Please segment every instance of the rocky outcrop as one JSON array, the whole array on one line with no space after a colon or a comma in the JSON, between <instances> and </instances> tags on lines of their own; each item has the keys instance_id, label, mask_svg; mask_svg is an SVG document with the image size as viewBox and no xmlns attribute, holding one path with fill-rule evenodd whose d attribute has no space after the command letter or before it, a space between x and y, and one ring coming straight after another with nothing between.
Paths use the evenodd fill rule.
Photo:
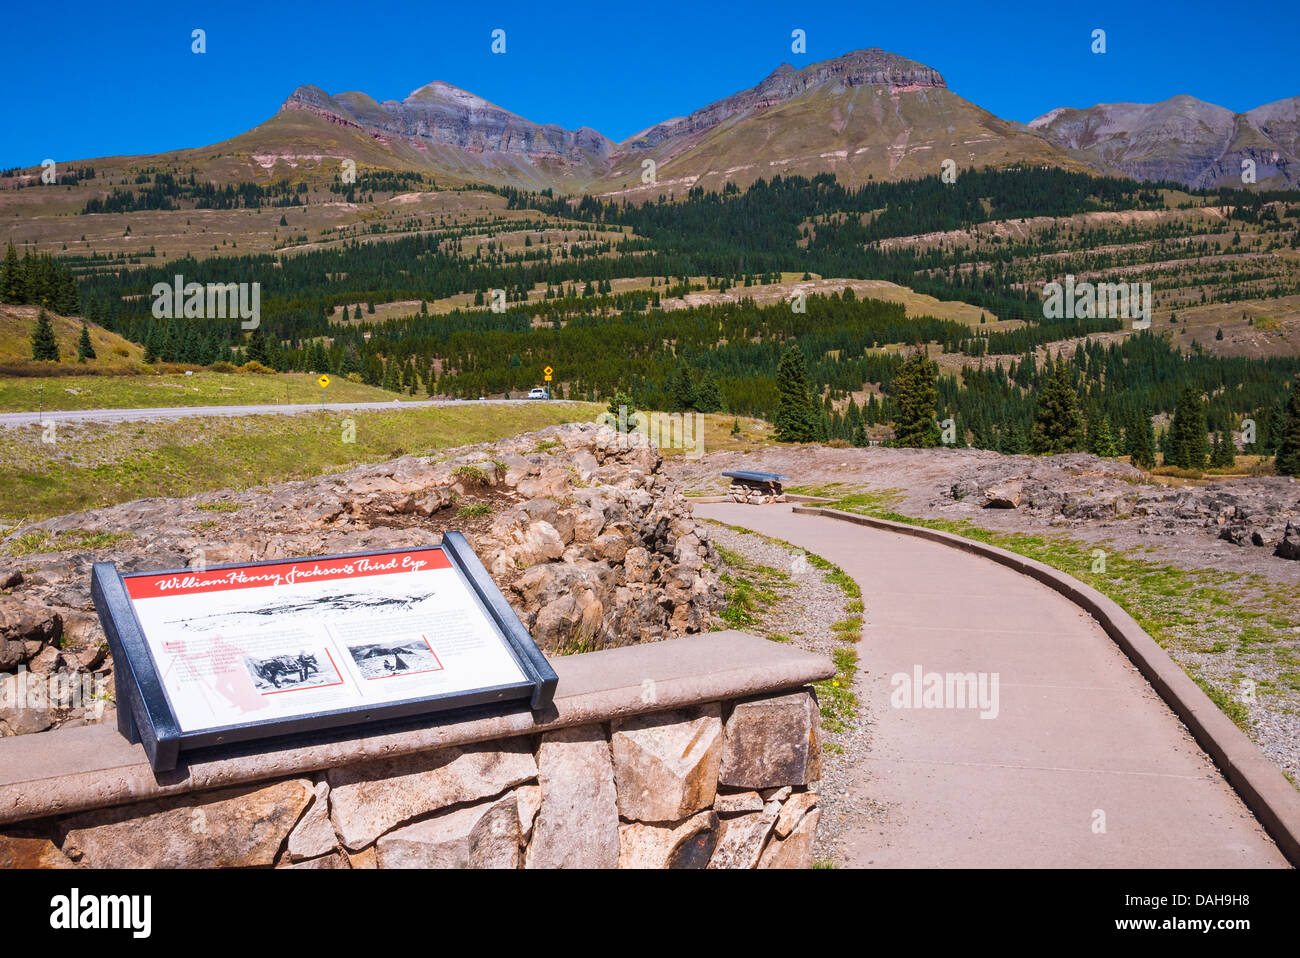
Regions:
<instances>
[{"instance_id":1,"label":"rocky outcrop","mask_svg":"<svg viewBox=\"0 0 1300 958\"><path fill-rule=\"evenodd\" d=\"M974 461L953 480L947 481L931 504L948 510L1014 509L1040 517L1056 525L1127 522L1143 535L1166 536L1193 532L1212 535L1242 547L1279 546L1275 554L1283 557L1287 550L1281 546L1288 524L1300 519L1300 486L1287 477L1260 477L1194 486L1167 486L1148 481L1138 469L1121 462L1080 453L1040 458L1021 456L989 457Z\"/></svg>"},{"instance_id":2,"label":"rocky outcrop","mask_svg":"<svg viewBox=\"0 0 1300 958\"><path fill-rule=\"evenodd\" d=\"M61 724L101 720L114 714L101 697L81 696L77 710L52 700L46 709L11 711L16 669L27 669L32 677L53 677L76 690L84 677L107 689L112 666L90 597L90 570L95 561L114 561L122 571L157 570L434 544L447 529L461 530L541 648L550 653L651 641L703 630L721 600L715 547L675 483L662 474L660 453L639 434L622 437L610 428L581 422L425 457L406 457L329 476L247 492L137 501L26 526L22 533L130 534L108 549L70 549L22 556L24 570L10 595L0 595L0 734L36 731Z\"/></svg>"}]
</instances>

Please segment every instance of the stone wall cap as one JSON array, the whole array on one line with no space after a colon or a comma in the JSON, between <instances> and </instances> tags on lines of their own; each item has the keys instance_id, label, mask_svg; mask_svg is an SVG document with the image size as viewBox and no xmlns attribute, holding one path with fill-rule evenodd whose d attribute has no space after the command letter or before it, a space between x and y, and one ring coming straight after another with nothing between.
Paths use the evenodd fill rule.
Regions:
<instances>
[{"instance_id":1,"label":"stone wall cap","mask_svg":"<svg viewBox=\"0 0 1300 958\"><path fill-rule=\"evenodd\" d=\"M128 743L112 724L99 724L0 739L0 824L298 775L331 767L516 736L704 703L792 690L832 676L835 668L828 658L732 629L551 659L559 680L552 709L535 714L525 708L410 720L371 729L368 735L338 731L297 738L286 744L262 743L200 752L172 773L154 773L140 745Z\"/></svg>"}]
</instances>

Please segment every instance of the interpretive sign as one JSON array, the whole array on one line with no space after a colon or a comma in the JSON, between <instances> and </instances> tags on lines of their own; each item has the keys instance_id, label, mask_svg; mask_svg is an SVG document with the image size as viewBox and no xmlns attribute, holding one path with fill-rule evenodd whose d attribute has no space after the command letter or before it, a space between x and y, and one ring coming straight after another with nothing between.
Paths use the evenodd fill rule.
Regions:
<instances>
[{"instance_id":1,"label":"interpretive sign","mask_svg":"<svg viewBox=\"0 0 1300 958\"><path fill-rule=\"evenodd\" d=\"M119 728L131 741L141 741L156 772L176 768L180 751L471 706L526 700L534 710L549 705L558 679L461 534L448 531L440 546L383 552L272 561L177 571L120 574L112 563L95 563L91 592L113 655Z\"/></svg>"}]
</instances>

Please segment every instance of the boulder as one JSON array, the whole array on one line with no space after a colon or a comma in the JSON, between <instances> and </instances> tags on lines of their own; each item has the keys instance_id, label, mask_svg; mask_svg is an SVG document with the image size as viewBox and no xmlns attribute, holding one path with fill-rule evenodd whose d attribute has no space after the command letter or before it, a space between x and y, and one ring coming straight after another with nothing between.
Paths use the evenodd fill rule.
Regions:
<instances>
[{"instance_id":1,"label":"boulder","mask_svg":"<svg viewBox=\"0 0 1300 958\"><path fill-rule=\"evenodd\" d=\"M258 788L228 789L82 813L61 821L64 852L71 858L96 868L198 868L270 866L314 793L310 781L294 779Z\"/></svg>"},{"instance_id":2,"label":"boulder","mask_svg":"<svg viewBox=\"0 0 1300 958\"><path fill-rule=\"evenodd\" d=\"M536 777L538 766L523 740L513 739L491 745L456 746L441 750L329 769L325 775L330 788L331 819L338 835L349 850L360 850L396 825L449 806L491 796Z\"/></svg>"},{"instance_id":3,"label":"boulder","mask_svg":"<svg viewBox=\"0 0 1300 958\"><path fill-rule=\"evenodd\" d=\"M810 869L814 862L814 845L821 814L820 808L814 808L801 818L787 836L774 836L762 853L758 867L764 869Z\"/></svg>"},{"instance_id":4,"label":"boulder","mask_svg":"<svg viewBox=\"0 0 1300 958\"><path fill-rule=\"evenodd\" d=\"M1022 484L1016 483L1009 483L991 487L985 489L985 499L982 508L1005 509L1014 509L1020 506L1024 496L1024 489Z\"/></svg>"},{"instance_id":5,"label":"boulder","mask_svg":"<svg viewBox=\"0 0 1300 958\"><path fill-rule=\"evenodd\" d=\"M766 841L780 812L780 803L771 802L760 812L721 820L719 838L707 867L711 869L751 869L757 866Z\"/></svg>"},{"instance_id":6,"label":"boulder","mask_svg":"<svg viewBox=\"0 0 1300 958\"><path fill-rule=\"evenodd\" d=\"M323 779L314 785L314 798L311 805L290 834L287 843L287 853L290 861L300 861L325 855L336 850L339 842L329 818L329 786Z\"/></svg>"},{"instance_id":7,"label":"boulder","mask_svg":"<svg viewBox=\"0 0 1300 958\"><path fill-rule=\"evenodd\" d=\"M1287 524L1282 538L1275 550L1275 555L1285 559L1300 560L1300 523L1290 519Z\"/></svg>"},{"instance_id":8,"label":"boulder","mask_svg":"<svg viewBox=\"0 0 1300 958\"><path fill-rule=\"evenodd\" d=\"M816 806L818 798L817 793L810 791L793 794L783 803L780 814L774 826L774 831L777 836L784 838L790 834L810 811Z\"/></svg>"},{"instance_id":9,"label":"boulder","mask_svg":"<svg viewBox=\"0 0 1300 958\"><path fill-rule=\"evenodd\" d=\"M549 732L542 735L537 760L542 799L526 857L526 868L616 868L619 857L618 808L610 752L601 726L587 726Z\"/></svg>"},{"instance_id":10,"label":"boulder","mask_svg":"<svg viewBox=\"0 0 1300 958\"><path fill-rule=\"evenodd\" d=\"M619 825L619 854L618 867L625 869L695 869L707 867L717 842L719 823L717 815L711 811L703 811L681 822L657 825L637 822Z\"/></svg>"},{"instance_id":11,"label":"boulder","mask_svg":"<svg viewBox=\"0 0 1300 958\"><path fill-rule=\"evenodd\" d=\"M54 844L46 838L9 836L0 835L0 869L69 869L78 867Z\"/></svg>"},{"instance_id":12,"label":"boulder","mask_svg":"<svg viewBox=\"0 0 1300 958\"><path fill-rule=\"evenodd\" d=\"M62 634L62 617L50 607L10 596L2 596L0 600L0 671L11 671L19 665L27 662L38 653L42 647L54 643Z\"/></svg>"},{"instance_id":13,"label":"boulder","mask_svg":"<svg viewBox=\"0 0 1300 958\"><path fill-rule=\"evenodd\" d=\"M447 812L395 830L379 838L375 845L377 862L379 868L450 868L513 869L518 867L520 855L520 818L516 795L512 792L498 799Z\"/></svg>"},{"instance_id":14,"label":"boulder","mask_svg":"<svg viewBox=\"0 0 1300 958\"><path fill-rule=\"evenodd\" d=\"M712 704L698 708L639 715L613 722L611 744L619 814L625 820L645 822L677 822L713 805L722 755L721 705Z\"/></svg>"},{"instance_id":15,"label":"boulder","mask_svg":"<svg viewBox=\"0 0 1300 958\"><path fill-rule=\"evenodd\" d=\"M720 793L716 795L713 806L714 811L721 815L729 815L762 811L766 804L758 791L746 791L726 794Z\"/></svg>"},{"instance_id":16,"label":"boulder","mask_svg":"<svg viewBox=\"0 0 1300 958\"><path fill-rule=\"evenodd\" d=\"M725 726L723 757L719 781L724 785L754 789L806 784L820 779L819 711L813 694L808 690L775 697L751 700L736 704Z\"/></svg>"}]
</instances>

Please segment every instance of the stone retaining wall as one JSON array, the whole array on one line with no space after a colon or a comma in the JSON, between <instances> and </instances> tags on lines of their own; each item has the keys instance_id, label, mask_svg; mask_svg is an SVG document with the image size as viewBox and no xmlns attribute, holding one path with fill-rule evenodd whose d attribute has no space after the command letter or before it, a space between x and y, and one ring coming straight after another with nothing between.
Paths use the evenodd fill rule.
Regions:
<instances>
[{"instance_id":1,"label":"stone retaining wall","mask_svg":"<svg viewBox=\"0 0 1300 958\"><path fill-rule=\"evenodd\" d=\"M558 715L520 734L350 762L226 788L199 788L176 795L177 783L131 784L132 797L154 790L156 798L50 815L42 803L67 806L56 785L43 789L40 769L0 780L0 805L27 807L21 818L0 826L0 867L566 868L810 868L819 817L817 789L821 773L820 715L813 689L805 683L832 671L819 658L738 633L718 633L631 650L615 650L559 659ZM667 675L652 659L669 657L680 641L687 659L705 649L723 659L738 692L767 691L711 701L690 701L688 667ZM583 715L579 700L601 701L609 720L564 725L565 717ZM109 733L101 727L52 732L40 738ZM344 744L334 754L366 754L374 750ZM598 671L609 688L593 688L589 677ZM121 766L100 772L106 781L120 778ZM455 726L442 728L444 740L456 740ZM47 781L70 775L60 768ZM572 661L605 656L601 663ZM741 651L749 664L731 661Z\"/></svg>"}]
</instances>

